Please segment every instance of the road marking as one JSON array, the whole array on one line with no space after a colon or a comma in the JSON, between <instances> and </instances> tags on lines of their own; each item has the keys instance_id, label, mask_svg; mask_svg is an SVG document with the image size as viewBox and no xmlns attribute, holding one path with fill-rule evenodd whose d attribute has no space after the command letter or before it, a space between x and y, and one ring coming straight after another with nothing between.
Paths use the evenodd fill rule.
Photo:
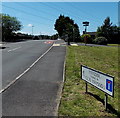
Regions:
<instances>
[{"instance_id":1,"label":"road marking","mask_svg":"<svg viewBox=\"0 0 120 118\"><path fill-rule=\"evenodd\" d=\"M9 52L14 51L22 47L17 47L19 48L15 48L13 49L7 51Z\"/></svg>"},{"instance_id":2,"label":"road marking","mask_svg":"<svg viewBox=\"0 0 120 118\"><path fill-rule=\"evenodd\" d=\"M53 45L44 53L32 64L22 73L11 82L4 88L1 90L0 89L0 94L6 90L18 80L26 73L37 63L40 59L44 56L52 49Z\"/></svg>"},{"instance_id":3,"label":"road marking","mask_svg":"<svg viewBox=\"0 0 120 118\"><path fill-rule=\"evenodd\" d=\"M71 46L78 46L78 44L71 44Z\"/></svg>"},{"instance_id":4,"label":"road marking","mask_svg":"<svg viewBox=\"0 0 120 118\"><path fill-rule=\"evenodd\" d=\"M53 46L60 46L60 44L53 44Z\"/></svg>"},{"instance_id":5,"label":"road marking","mask_svg":"<svg viewBox=\"0 0 120 118\"><path fill-rule=\"evenodd\" d=\"M48 41L44 42L46 44L50 44L54 42L52 41Z\"/></svg>"}]
</instances>

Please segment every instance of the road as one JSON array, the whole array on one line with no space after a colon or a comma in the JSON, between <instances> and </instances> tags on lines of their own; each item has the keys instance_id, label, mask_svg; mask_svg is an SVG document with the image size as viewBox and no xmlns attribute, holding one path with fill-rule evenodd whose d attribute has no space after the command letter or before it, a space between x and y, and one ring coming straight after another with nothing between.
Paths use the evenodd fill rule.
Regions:
<instances>
[{"instance_id":1,"label":"road","mask_svg":"<svg viewBox=\"0 0 120 118\"><path fill-rule=\"evenodd\" d=\"M3 88L8 84L16 78L20 73L25 71L25 69L29 68L31 64L33 64L37 59L37 62L25 73L7 89L2 93L2 112L3 116L56 116L57 114L58 107L60 100L60 95L61 93L64 80L63 74L64 66L64 62L65 58L66 48L63 41L59 40L61 41L57 41L55 45L45 43L44 41L31 41L14 44L7 44L8 47L10 46L10 48L7 48L3 51L3 59L5 59L3 63ZM43 53L50 49L42 58L40 58ZM7 74L4 73L7 72Z\"/></svg>"},{"instance_id":2,"label":"road","mask_svg":"<svg viewBox=\"0 0 120 118\"><path fill-rule=\"evenodd\" d=\"M32 41L27 41L15 43L9 43L4 45L6 48L2 50L2 79L3 77L2 82L2 89L4 89L7 85L21 74L27 69L28 69L30 65L34 63L38 58L39 57L52 45L52 44L53 43L49 44L44 43L48 41L43 41L33 40L35 41L30 40Z\"/></svg>"}]
</instances>

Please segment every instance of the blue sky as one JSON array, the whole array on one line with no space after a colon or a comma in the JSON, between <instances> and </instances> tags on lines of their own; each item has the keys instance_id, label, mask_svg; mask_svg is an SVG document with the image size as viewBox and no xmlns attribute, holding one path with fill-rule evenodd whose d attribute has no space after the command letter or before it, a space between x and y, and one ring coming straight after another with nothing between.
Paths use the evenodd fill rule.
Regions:
<instances>
[{"instance_id":1,"label":"blue sky","mask_svg":"<svg viewBox=\"0 0 120 118\"><path fill-rule=\"evenodd\" d=\"M77 23L80 29L80 31L81 35L84 29L84 28L82 24L83 21L88 21L90 22L90 26L88 27L87 31L93 32L97 30L97 27L102 25L105 18L108 16L112 19L111 20L112 23L117 25L118 23L118 3L116 2L2 2L2 12L10 15L11 16L17 17L18 20L22 22L23 27L21 31L22 32L31 34L32 32L32 25L34 26L33 29L33 34L37 35L38 34L46 34L51 35L56 33L56 31L54 29L54 25L55 21L59 16L61 14L67 16L68 16L73 19L75 23Z\"/></svg>"}]
</instances>

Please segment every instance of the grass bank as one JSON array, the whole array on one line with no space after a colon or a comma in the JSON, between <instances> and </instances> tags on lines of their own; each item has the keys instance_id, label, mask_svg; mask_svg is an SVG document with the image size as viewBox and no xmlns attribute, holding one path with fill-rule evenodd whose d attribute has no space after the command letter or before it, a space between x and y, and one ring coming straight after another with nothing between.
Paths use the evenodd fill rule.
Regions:
<instances>
[{"instance_id":1,"label":"grass bank","mask_svg":"<svg viewBox=\"0 0 120 118\"><path fill-rule=\"evenodd\" d=\"M118 91L119 84L120 82L118 80L118 48L116 47L100 47L80 46L76 47L72 46L68 46L67 49L66 65L65 74L65 80L64 87L62 95L61 103L59 109L59 116L118 116L119 113L118 106L119 101L118 94L119 96ZM89 94L85 94L85 83L84 81L79 78L81 78L81 74L80 65L85 65L87 66L103 72L111 75L115 77L115 89L114 98L108 96L108 104L109 110L107 111L105 111L104 104L104 93L101 91L90 85L88 85L88 90Z\"/></svg>"}]
</instances>

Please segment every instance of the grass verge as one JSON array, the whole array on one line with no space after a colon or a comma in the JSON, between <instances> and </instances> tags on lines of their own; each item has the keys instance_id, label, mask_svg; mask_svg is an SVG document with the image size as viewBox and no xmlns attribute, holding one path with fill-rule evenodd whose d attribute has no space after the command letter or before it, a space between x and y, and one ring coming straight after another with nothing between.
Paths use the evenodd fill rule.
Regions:
<instances>
[{"instance_id":1,"label":"grass verge","mask_svg":"<svg viewBox=\"0 0 120 118\"><path fill-rule=\"evenodd\" d=\"M119 44L106 44L109 46L120 46Z\"/></svg>"},{"instance_id":2,"label":"grass verge","mask_svg":"<svg viewBox=\"0 0 120 118\"><path fill-rule=\"evenodd\" d=\"M116 47L100 47L80 46L76 47L70 46L68 46L67 49L66 65L65 74L65 79L64 88L63 90L61 102L58 113L59 113L59 116L118 116L120 113L120 112L118 109L119 104L118 93L120 85L118 79L118 48ZM115 89L114 98L108 96L108 107L109 107L108 111L105 111L104 104L104 92L101 91L90 85L88 85L88 88L89 94L85 94L85 82L79 78L81 78L81 72L80 67L81 65L85 65L87 66L103 72L111 75L115 77Z\"/></svg>"}]
</instances>

